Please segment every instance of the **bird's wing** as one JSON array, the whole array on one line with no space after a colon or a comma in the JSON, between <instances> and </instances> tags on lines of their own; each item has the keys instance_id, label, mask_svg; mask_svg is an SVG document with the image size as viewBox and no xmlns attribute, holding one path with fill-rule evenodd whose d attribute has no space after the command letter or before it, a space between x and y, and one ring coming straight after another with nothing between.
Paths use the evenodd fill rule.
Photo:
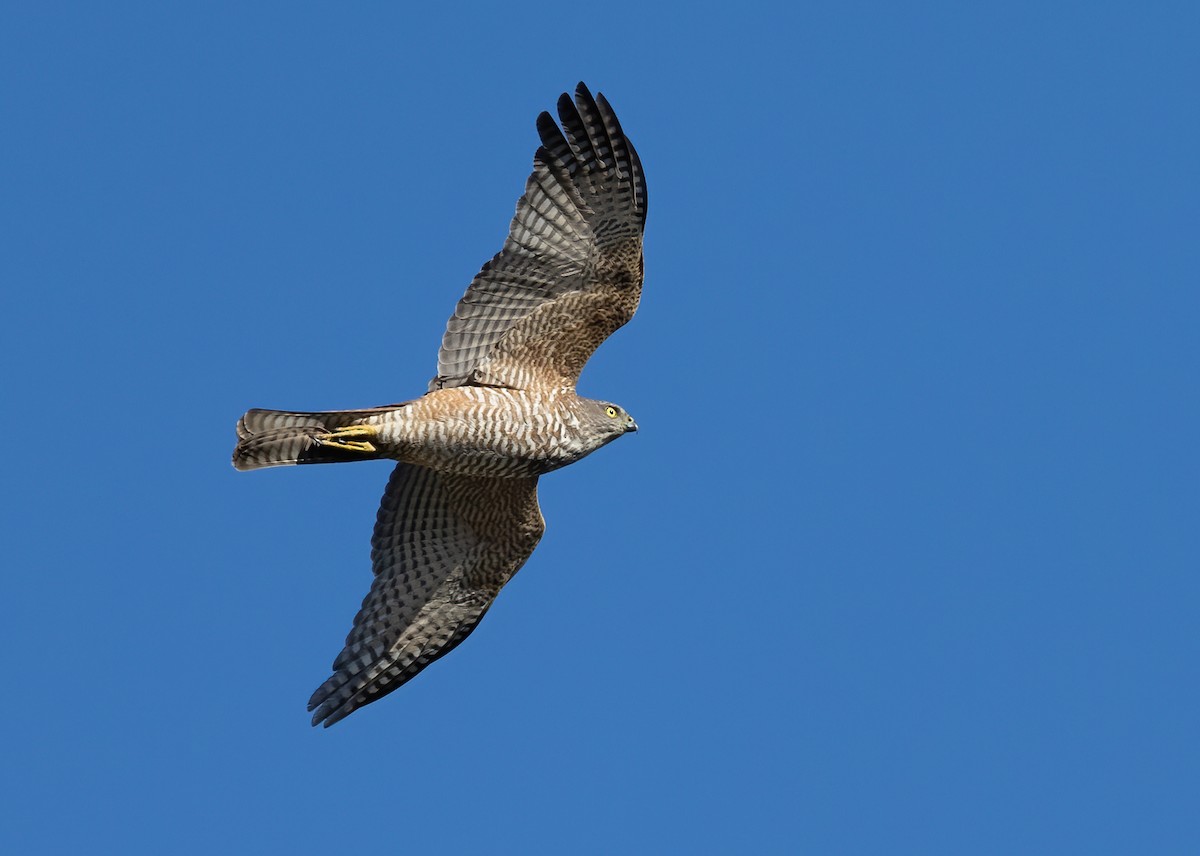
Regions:
<instances>
[{"instance_id":1,"label":"bird's wing","mask_svg":"<svg viewBox=\"0 0 1200 856\"><path fill-rule=\"evenodd\" d=\"M536 124L542 141L502 251L481 269L449 319L439 352L437 376L431 381L430 390L474 383L522 388L573 388L586 360L609 335L632 317L639 302L643 274L642 239L647 203L646 187L639 158L603 95L595 97L580 82L574 101L564 93L557 102L562 131L547 112L540 115Z\"/></svg>"},{"instance_id":2,"label":"bird's wing","mask_svg":"<svg viewBox=\"0 0 1200 856\"><path fill-rule=\"evenodd\" d=\"M536 494L537 479L480 478L442 473L401 462L394 471L383 496L372 540L374 582L357 615L344 648L333 664L334 673L308 701L314 724L331 725L360 707L390 693L461 642L476 626L499 591L531 554L545 529Z\"/></svg>"}]
</instances>

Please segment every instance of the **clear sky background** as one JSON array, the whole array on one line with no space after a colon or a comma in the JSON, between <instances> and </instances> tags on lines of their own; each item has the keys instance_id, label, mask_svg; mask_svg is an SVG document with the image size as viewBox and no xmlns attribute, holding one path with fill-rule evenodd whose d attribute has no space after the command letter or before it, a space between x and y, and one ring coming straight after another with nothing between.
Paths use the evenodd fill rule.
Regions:
<instances>
[{"instance_id":1,"label":"clear sky background","mask_svg":"<svg viewBox=\"0 0 1200 856\"><path fill-rule=\"evenodd\" d=\"M1199 13L1195 3L613 4L9 4L0 16L0 265L4 443L0 633L4 712L0 849L7 853L582 853L1063 854L1200 852L1200 621L1200 348ZM328 730L311 729L304 705L336 654L370 580L368 538L387 463L236 473L229 464L236 418L248 407L349 408L399 401L424 391L447 315L481 264L499 249L536 148L535 116L581 79L608 96L641 154L649 184L645 294L638 317L603 346L582 377L581 392L625 405L642 431L541 482L547 537L470 640L399 691Z\"/></svg>"}]
</instances>

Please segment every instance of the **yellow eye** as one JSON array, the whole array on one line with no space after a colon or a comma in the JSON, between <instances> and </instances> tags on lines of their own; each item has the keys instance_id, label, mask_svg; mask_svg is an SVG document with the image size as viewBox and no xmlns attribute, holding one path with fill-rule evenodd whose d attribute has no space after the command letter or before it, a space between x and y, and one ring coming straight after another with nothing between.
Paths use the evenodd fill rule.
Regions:
<instances>
[{"instance_id":1,"label":"yellow eye","mask_svg":"<svg viewBox=\"0 0 1200 856\"><path fill-rule=\"evenodd\" d=\"M618 412L616 408L612 406L608 406L605 411L607 416L611 418L617 418Z\"/></svg>"}]
</instances>

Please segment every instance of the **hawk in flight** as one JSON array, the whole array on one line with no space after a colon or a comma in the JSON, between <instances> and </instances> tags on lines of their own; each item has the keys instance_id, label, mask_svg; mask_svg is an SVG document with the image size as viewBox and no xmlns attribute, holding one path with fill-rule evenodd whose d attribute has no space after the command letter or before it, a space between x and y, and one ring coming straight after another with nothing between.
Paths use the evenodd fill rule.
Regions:
<instances>
[{"instance_id":1,"label":"hawk in flight","mask_svg":"<svg viewBox=\"0 0 1200 856\"><path fill-rule=\"evenodd\" d=\"M607 101L579 83L573 100L564 93L557 104L560 126L544 111L536 121L541 143L502 250L476 276L450 318L439 349L437 374L424 395L403 403L360 410L309 413L251 409L238 422L233 464L238 469L389 458L398 462L385 489L372 538L373 582L328 679L310 697L313 724L332 724L399 687L469 636L501 589L531 555L545 529L536 494L540 475L572 463L638 427L631 416L616 404L579 397L574 389L585 362L604 340L633 317L641 294L647 193L640 161Z\"/></svg>"}]
</instances>

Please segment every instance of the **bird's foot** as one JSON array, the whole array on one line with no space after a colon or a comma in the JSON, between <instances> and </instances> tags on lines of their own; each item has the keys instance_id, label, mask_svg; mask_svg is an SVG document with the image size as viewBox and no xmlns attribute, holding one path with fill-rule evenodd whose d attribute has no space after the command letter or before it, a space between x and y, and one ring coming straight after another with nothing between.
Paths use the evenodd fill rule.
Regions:
<instances>
[{"instance_id":1,"label":"bird's foot","mask_svg":"<svg viewBox=\"0 0 1200 856\"><path fill-rule=\"evenodd\" d=\"M378 427L371 425L353 425L339 428L325 434L318 435L315 439L323 446L351 451L371 453L377 451L376 446L369 441L378 436Z\"/></svg>"}]
</instances>

